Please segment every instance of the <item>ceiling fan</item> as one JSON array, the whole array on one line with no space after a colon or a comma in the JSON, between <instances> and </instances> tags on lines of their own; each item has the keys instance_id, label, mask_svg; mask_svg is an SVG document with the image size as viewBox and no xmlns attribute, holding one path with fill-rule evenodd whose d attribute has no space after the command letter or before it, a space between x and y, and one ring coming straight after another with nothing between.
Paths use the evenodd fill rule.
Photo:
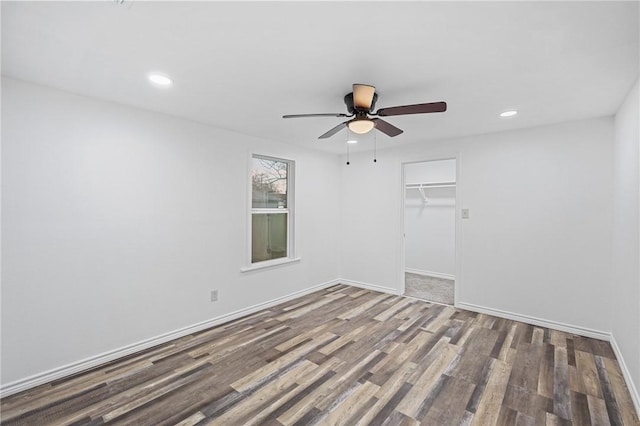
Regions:
<instances>
[{"instance_id":1,"label":"ceiling fan","mask_svg":"<svg viewBox=\"0 0 640 426\"><path fill-rule=\"evenodd\" d=\"M376 116L380 117L415 114L443 112L448 108L446 102L438 102L399 106L378 109L377 111L373 112L378 96L375 92L375 86L360 84L353 84L353 91L345 95L344 100L349 114L337 113L304 114L284 115L283 118L329 117L354 117L340 124L318 137L325 140L346 127L356 134L365 134L375 128L389 136L394 137L404 132L400 129L380 118L373 118L369 116Z\"/></svg>"}]
</instances>

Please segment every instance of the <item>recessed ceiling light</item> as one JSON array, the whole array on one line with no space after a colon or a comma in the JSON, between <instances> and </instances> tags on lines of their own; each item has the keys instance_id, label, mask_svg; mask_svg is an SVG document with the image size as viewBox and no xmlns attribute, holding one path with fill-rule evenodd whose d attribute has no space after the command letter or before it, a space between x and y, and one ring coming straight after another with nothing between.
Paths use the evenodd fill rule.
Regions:
<instances>
[{"instance_id":1,"label":"recessed ceiling light","mask_svg":"<svg viewBox=\"0 0 640 426\"><path fill-rule=\"evenodd\" d=\"M168 87L172 85L172 80L166 75L162 73L154 72L148 74L148 78L151 83L157 86L162 87Z\"/></svg>"},{"instance_id":2,"label":"recessed ceiling light","mask_svg":"<svg viewBox=\"0 0 640 426\"><path fill-rule=\"evenodd\" d=\"M350 144L356 144L359 142L356 140L347 140L347 143Z\"/></svg>"},{"instance_id":3,"label":"recessed ceiling light","mask_svg":"<svg viewBox=\"0 0 640 426\"><path fill-rule=\"evenodd\" d=\"M508 110L510 111L505 111L500 114L500 117L508 117L515 116L519 112L515 110Z\"/></svg>"}]
</instances>

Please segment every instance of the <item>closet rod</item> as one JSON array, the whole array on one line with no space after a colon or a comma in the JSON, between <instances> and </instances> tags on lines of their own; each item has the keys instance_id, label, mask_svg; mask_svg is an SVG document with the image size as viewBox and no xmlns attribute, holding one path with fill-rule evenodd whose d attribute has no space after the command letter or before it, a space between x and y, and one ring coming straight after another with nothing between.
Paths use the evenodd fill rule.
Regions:
<instances>
[{"instance_id":1,"label":"closet rod","mask_svg":"<svg viewBox=\"0 0 640 426\"><path fill-rule=\"evenodd\" d=\"M440 183L415 183L407 184L405 185L407 189L411 189L416 188L414 189L427 188L450 187L455 187L457 183L453 182L442 182Z\"/></svg>"}]
</instances>

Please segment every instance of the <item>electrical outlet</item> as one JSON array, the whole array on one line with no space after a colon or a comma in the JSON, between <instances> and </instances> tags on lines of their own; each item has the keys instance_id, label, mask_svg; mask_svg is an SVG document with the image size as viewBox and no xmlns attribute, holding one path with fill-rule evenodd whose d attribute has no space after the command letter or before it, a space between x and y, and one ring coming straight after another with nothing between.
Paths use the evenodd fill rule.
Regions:
<instances>
[{"instance_id":1,"label":"electrical outlet","mask_svg":"<svg viewBox=\"0 0 640 426\"><path fill-rule=\"evenodd\" d=\"M469 219L470 216L469 209L462 209L461 211L461 215L462 219Z\"/></svg>"},{"instance_id":2,"label":"electrical outlet","mask_svg":"<svg viewBox=\"0 0 640 426\"><path fill-rule=\"evenodd\" d=\"M212 290L210 294L210 301L213 302L218 301L218 290Z\"/></svg>"}]
</instances>

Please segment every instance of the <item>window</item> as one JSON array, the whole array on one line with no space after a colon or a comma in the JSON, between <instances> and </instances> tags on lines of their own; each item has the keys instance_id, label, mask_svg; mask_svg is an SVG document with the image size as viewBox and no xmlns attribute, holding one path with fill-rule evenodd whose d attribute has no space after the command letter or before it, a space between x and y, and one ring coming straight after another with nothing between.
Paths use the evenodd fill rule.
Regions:
<instances>
[{"instance_id":1,"label":"window","mask_svg":"<svg viewBox=\"0 0 640 426\"><path fill-rule=\"evenodd\" d=\"M252 161L251 179L252 183L251 230L251 264L289 258L293 257L292 239L293 221L293 161L254 155Z\"/></svg>"}]
</instances>

